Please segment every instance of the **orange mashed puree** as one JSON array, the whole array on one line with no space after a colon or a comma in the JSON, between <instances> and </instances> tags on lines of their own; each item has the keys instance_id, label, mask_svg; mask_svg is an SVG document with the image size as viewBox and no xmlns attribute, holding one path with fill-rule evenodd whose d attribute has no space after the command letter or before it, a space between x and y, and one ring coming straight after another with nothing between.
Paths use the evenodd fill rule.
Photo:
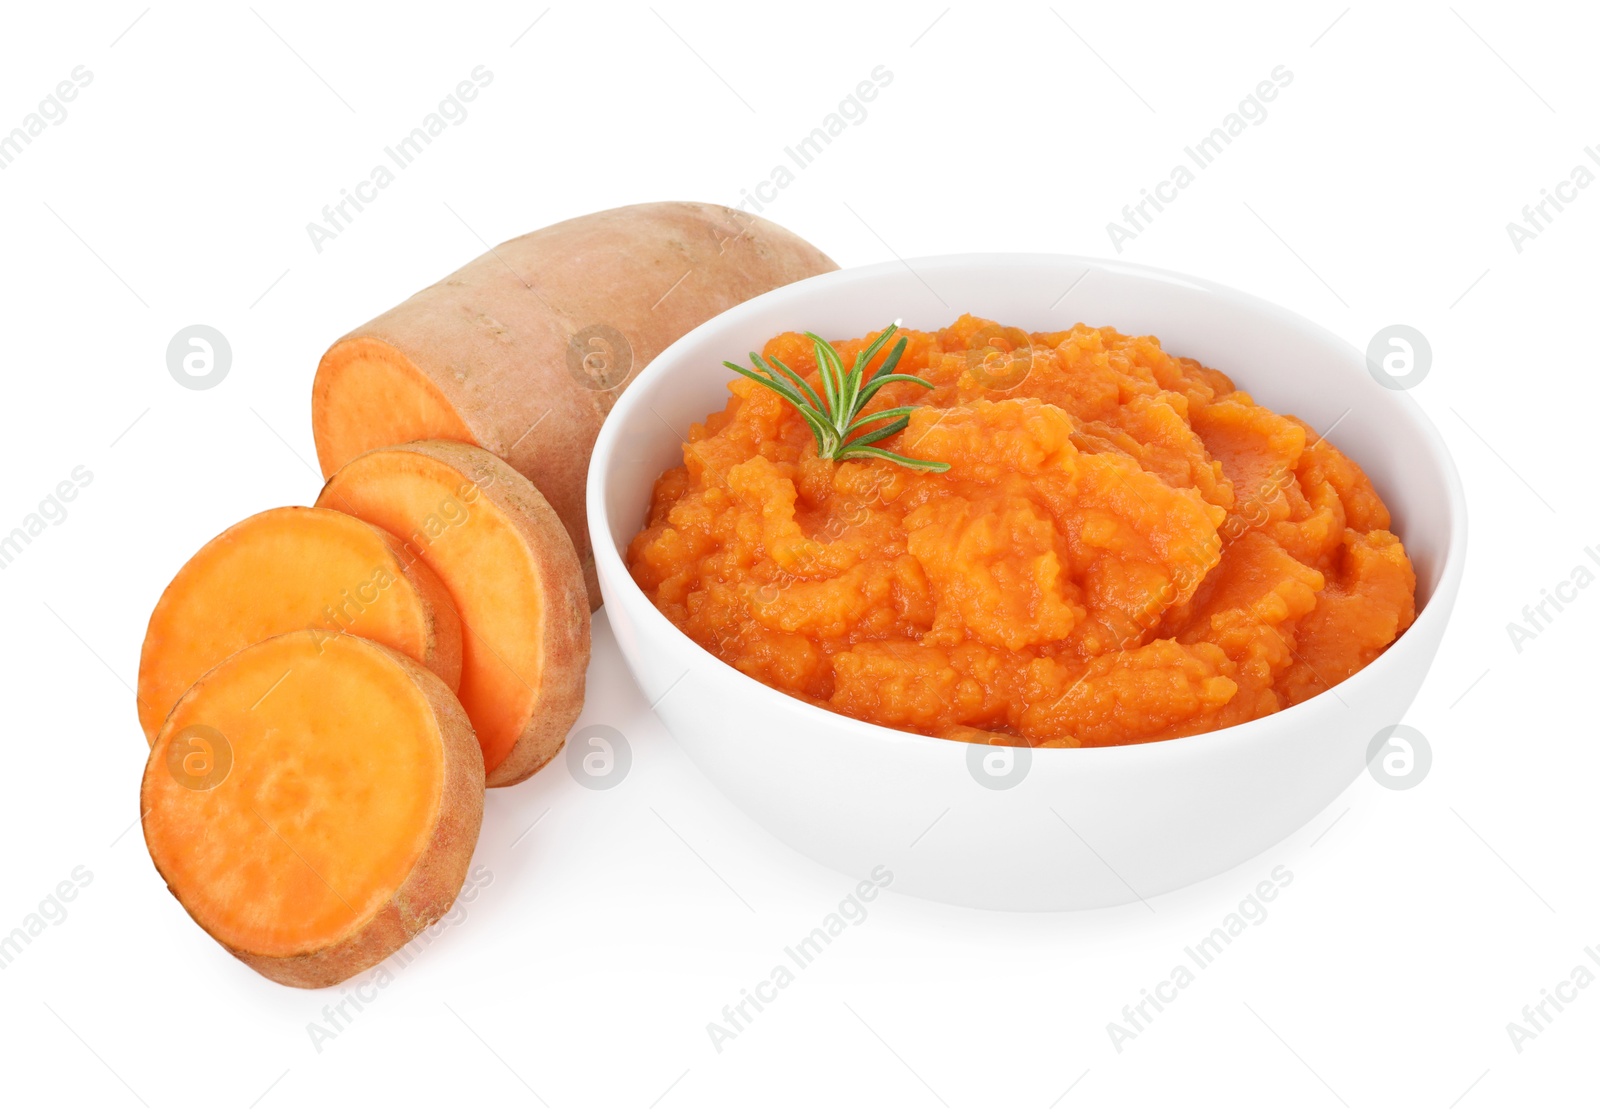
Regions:
<instances>
[{"instance_id":1,"label":"orange mashed puree","mask_svg":"<svg viewBox=\"0 0 1600 1117\"><path fill-rule=\"evenodd\" d=\"M1383 503L1362 470L1302 421L1259 406L1220 372L1162 351L1157 340L1088 327L1032 335L967 315L940 332L913 332L898 368L935 384L891 383L872 399L867 411L914 405L908 428L879 444L901 455L951 464L942 474L873 459L821 460L804 419L775 392L739 377L726 408L692 427L681 465L658 478L648 522L627 550L631 575L662 612L692 639L747 675L803 700L864 721L954 740L1054 747L1117 745L1197 734L1261 717L1316 695L1367 665L1414 620L1415 574ZM791 332L768 341L763 356L779 358L818 388L811 341ZM847 366L870 339L837 344Z\"/></svg>"}]
</instances>

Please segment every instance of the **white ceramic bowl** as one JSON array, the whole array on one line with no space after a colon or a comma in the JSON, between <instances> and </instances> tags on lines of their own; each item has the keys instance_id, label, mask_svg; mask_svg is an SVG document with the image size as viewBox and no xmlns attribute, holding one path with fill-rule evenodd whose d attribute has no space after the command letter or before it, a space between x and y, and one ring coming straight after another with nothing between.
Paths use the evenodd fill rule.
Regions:
<instances>
[{"instance_id":1,"label":"white ceramic bowl","mask_svg":"<svg viewBox=\"0 0 1600 1117\"><path fill-rule=\"evenodd\" d=\"M1311 820L1361 773L1374 735L1402 720L1440 644L1462 575L1467 522L1460 482L1441 437L1408 394L1379 386L1354 348L1306 319L1254 297L1198 279L1123 263L1056 255L976 254L894 262L822 275L766 294L723 313L674 343L646 368L610 413L593 452L587 490L589 525L608 617L629 668L662 721L718 788L785 843L855 878L886 865L898 891L958 904L1010 910L1067 910L1125 904L1199 881L1266 850ZM1290 709L1235 728L1166 742L1070 750L999 749L944 741L863 723L811 706L746 677L691 641L660 614L626 572L625 547L644 522L654 479L681 460L680 436L727 400L725 359L738 359L781 331L809 329L831 338L858 337L896 319L921 330L945 327L965 311L1038 332L1081 322L1159 337L1165 349L1222 370L1266 407L1298 415L1320 430L1339 422L1334 441L1372 477L1417 568L1420 612L1415 624L1373 664L1333 689Z\"/></svg>"}]
</instances>

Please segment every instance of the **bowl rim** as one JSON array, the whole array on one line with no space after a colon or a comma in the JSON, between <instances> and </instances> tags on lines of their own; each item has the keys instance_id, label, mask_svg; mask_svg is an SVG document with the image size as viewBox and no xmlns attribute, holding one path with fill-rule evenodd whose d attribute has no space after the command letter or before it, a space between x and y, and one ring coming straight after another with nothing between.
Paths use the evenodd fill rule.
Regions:
<instances>
[{"instance_id":1,"label":"bowl rim","mask_svg":"<svg viewBox=\"0 0 1600 1117\"><path fill-rule=\"evenodd\" d=\"M680 354L732 319L753 315L804 290L871 281L880 276L910 271L1037 264L1090 268L1188 288L1289 322L1296 330L1347 352L1355 362L1365 360L1353 345L1318 322L1260 296L1196 276L1139 263L1063 253L977 252L916 257L834 270L773 289L719 313L675 340L642 369L619 397L603 423L592 452L585 487L587 525L597 568L607 566L614 587L605 600L609 617L620 588L629 616L662 632L690 671L703 665L720 686L739 688L754 701L774 702L781 715L818 721L820 732L848 730L886 748L933 750L999 746L941 738L861 720L809 703L744 674L692 640L661 613L633 579L613 538L606 496L606 475L618 444L624 417L644 404L641 387L666 377ZM1180 751L1191 759L1228 748L1264 731L1287 737L1328 708L1371 679L1396 649L1419 642L1423 617L1443 611L1446 624L1463 575L1467 541L1467 505L1459 473L1441 433L1408 390L1391 391L1395 405L1412 424L1445 483L1448 533L1437 581L1410 627L1371 663L1336 685L1294 706L1232 726L1186 736L1104 747L1031 748L1029 752L1074 758L1054 761L1036 757L1032 763L1100 764L1159 757Z\"/></svg>"}]
</instances>

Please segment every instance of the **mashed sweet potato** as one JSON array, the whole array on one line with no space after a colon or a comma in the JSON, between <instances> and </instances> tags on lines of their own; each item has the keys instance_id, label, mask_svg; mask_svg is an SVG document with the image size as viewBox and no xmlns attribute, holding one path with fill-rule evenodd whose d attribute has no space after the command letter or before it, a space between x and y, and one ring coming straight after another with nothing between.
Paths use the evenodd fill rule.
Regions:
<instances>
[{"instance_id":1,"label":"mashed sweet potato","mask_svg":"<svg viewBox=\"0 0 1600 1117\"><path fill-rule=\"evenodd\" d=\"M1162 351L1156 339L1085 327L1034 335L966 315L939 333L912 332L899 368L936 385L889 384L867 410L914 406L907 429L881 443L886 450L951 466L941 474L880 460L823 460L801 415L773 391L739 378L725 409L692 428L682 464L657 480L648 522L627 551L632 576L665 615L691 638L744 673L799 698L861 720L957 740L1058 747L1115 745L1189 735L1261 717L1322 692L1368 664L1414 620L1415 574L1383 503L1362 471L1302 421L1258 406L1222 373ZM764 348L817 386L812 344L798 334L781 334ZM867 339L837 345L849 363Z\"/></svg>"}]
</instances>

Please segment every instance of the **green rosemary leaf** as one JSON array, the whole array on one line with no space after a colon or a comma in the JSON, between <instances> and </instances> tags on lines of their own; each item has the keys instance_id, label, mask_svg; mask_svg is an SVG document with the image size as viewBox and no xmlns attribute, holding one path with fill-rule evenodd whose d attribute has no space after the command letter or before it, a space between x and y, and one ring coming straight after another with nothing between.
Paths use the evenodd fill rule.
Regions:
<instances>
[{"instance_id":1,"label":"green rosemary leaf","mask_svg":"<svg viewBox=\"0 0 1600 1117\"><path fill-rule=\"evenodd\" d=\"M906 337L901 337L885 359L873 373L869 380L891 374L905 351L908 341Z\"/></svg>"},{"instance_id":2,"label":"green rosemary leaf","mask_svg":"<svg viewBox=\"0 0 1600 1117\"><path fill-rule=\"evenodd\" d=\"M842 369L836 369L838 362L836 351L825 341L813 335L807 334L813 340L815 357L824 397L827 402L830 420L836 422L840 412L841 404L839 393L841 387Z\"/></svg>"},{"instance_id":3,"label":"green rosemary leaf","mask_svg":"<svg viewBox=\"0 0 1600 1117\"><path fill-rule=\"evenodd\" d=\"M891 325L883 331L858 354L851 368L849 379L849 398L852 403L858 405L858 398L862 385L866 367L888 339L899 327ZM851 407L851 414L859 408Z\"/></svg>"},{"instance_id":4,"label":"green rosemary leaf","mask_svg":"<svg viewBox=\"0 0 1600 1117\"><path fill-rule=\"evenodd\" d=\"M891 324L874 339L861 353L858 357L859 363L864 367L893 334L900 328L896 325ZM900 343L902 347L907 339L901 338Z\"/></svg>"},{"instance_id":5,"label":"green rosemary leaf","mask_svg":"<svg viewBox=\"0 0 1600 1117\"><path fill-rule=\"evenodd\" d=\"M724 362L725 366L769 389L778 394L793 406L803 412L810 409L805 401L789 386L773 378L756 373L730 362Z\"/></svg>"},{"instance_id":6,"label":"green rosemary leaf","mask_svg":"<svg viewBox=\"0 0 1600 1117\"><path fill-rule=\"evenodd\" d=\"M882 427L868 432L843 444L841 448L842 452L847 452L853 448L867 445L899 432L907 427L909 420L906 416L902 416ZM874 419L882 416L874 415Z\"/></svg>"},{"instance_id":7,"label":"green rosemary leaf","mask_svg":"<svg viewBox=\"0 0 1600 1117\"><path fill-rule=\"evenodd\" d=\"M803 390L819 413L825 412L824 404L806 380L791 369L781 360L773 358L770 363Z\"/></svg>"},{"instance_id":8,"label":"green rosemary leaf","mask_svg":"<svg viewBox=\"0 0 1600 1117\"><path fill-rule=\"evenodd\" d=\"M909 416L916 408L909 406L876 411L860 417L843 432L847 438L858 429L875 422L892 419L898 417Z\"/></svg>"},{"instance_id":9,"label":"green rosemary leaf","mask_svg":"<svg viewBox=\"0 0 1600 1117\"><path fill-rule=\"evenodd\" d=\"M858 407L864 406L886 384L898 382L904 382L915 383L929 390L933 389L934 385L922 378L907 374L895 374L885 377L875 377L858 399Z\"/></svg>"},{"instance_id":10,"label":"green rosemary leaf","mask_svg":"<svg viewBox=\"0 0 1600 1117\"><path fill-rule=\"evenodd\" d=\"M840 452L840 458L864 457L869 456L891 461L908 467L936 472L945 472L951 467L948 463L936 462L910 458L887 451L875 446L866 446Z\"/></svg>"},{"instance_id":11,"label":"green rosemary leaf","mask_svg":"<svg viewBox=\"0 0 1600 1117\"><path fill-rule=\"evenodd\" d=\"M815 417L809 408L804 409L798 409L801 416L810 428L818 447L818 457L824 456L823 448L831 441L828 430L822 421Z\"/></svg>"},{"instance_id":12,"label":"green rosemary leaf","mask_svg":"<svg viewBox=\"0 0 1600 1117\"><path fill-rule=\"evenodd\" d=\"M845 396L848 374L838 350L830 344L824 344L824 351L827 363L831 371L835 397L835 408L830 416L836 425L848 418L850 402Z\"/></svg>"}]
</instances>

